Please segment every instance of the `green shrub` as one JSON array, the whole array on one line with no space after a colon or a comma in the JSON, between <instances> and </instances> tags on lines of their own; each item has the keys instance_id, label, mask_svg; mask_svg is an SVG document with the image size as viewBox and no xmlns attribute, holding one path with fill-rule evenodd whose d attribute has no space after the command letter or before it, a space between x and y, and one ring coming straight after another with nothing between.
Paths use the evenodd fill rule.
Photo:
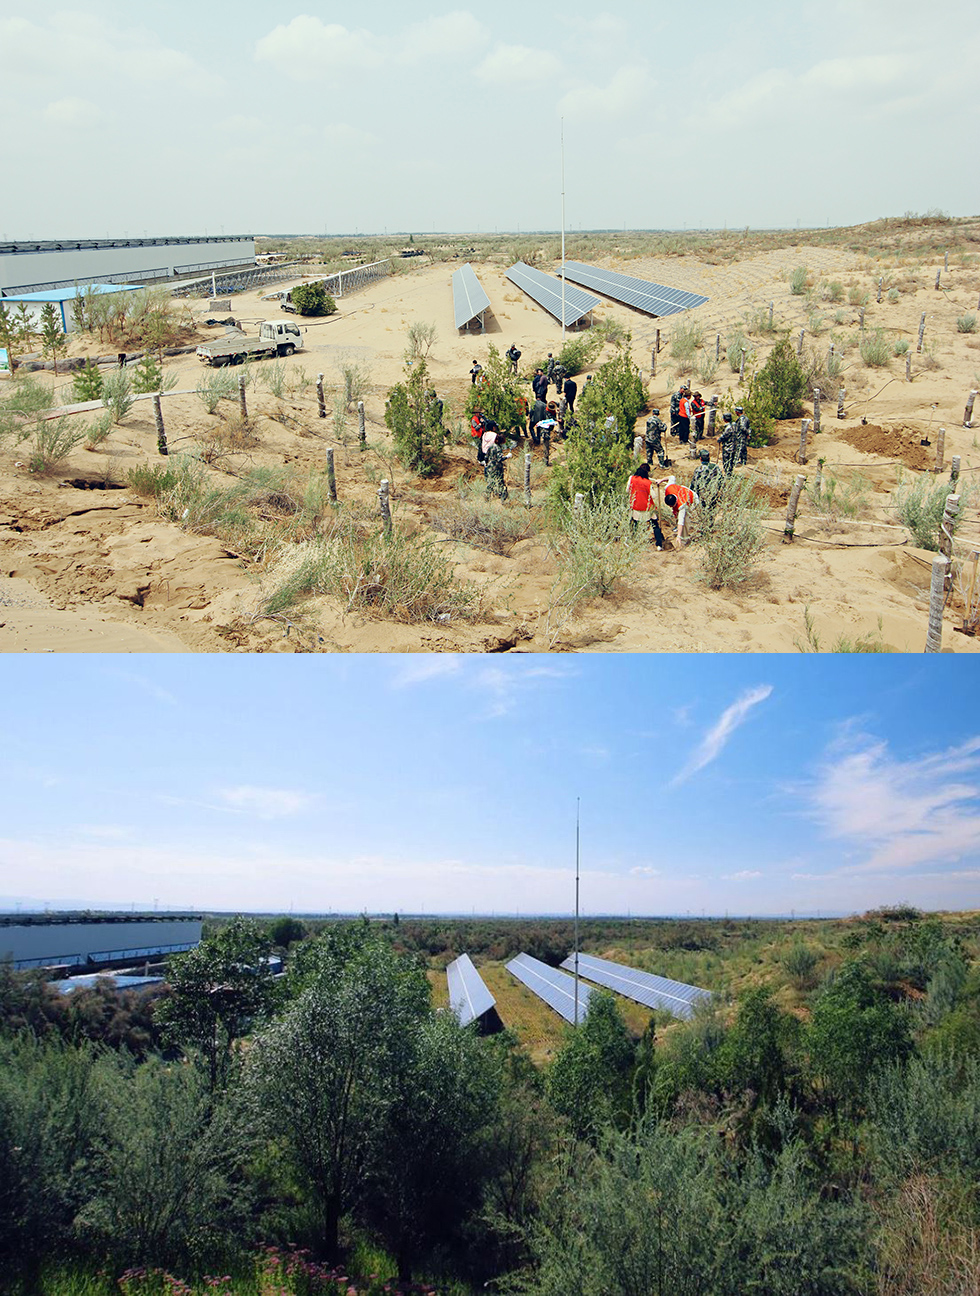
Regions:
<instances>
[{"instance_id":1,"label":"green shrub","mask_svg":"<svg viewBox=\"0 0 980 1296\"><path fill-rule=\"evenodd\" d=\"M846 518L854 518L864 514L867 510L871 486L867 479L858 473L853 473L845 483L828 472L822 477L820 489L808 489L808 498L815 509L833 519Z\"/></svg>"},{"instance_id":2,"label":"green shrub","mask_svg":"<svg viewBox=\"0 0 980 1296\"><path fill-rule=\"evenodd\" d=\"M937 481L930 476L920 475L900 485L896 495L896 502L899 519L911 532L916 544L921 548L934 551L938 551L939 531L948 495L954 492L947 481L941 480ZM960 496L960 510L953 528L955 534L956 524L962 518L965 506L973 491L961 482L957 485Z\"/></svg>"},{"instance_id":3,"label":"green shrub","mask_svg":"<svg viewBox=\"0 0 980 1296\"><path fill-rule=\"evenodd\" d=\"M812 334L817 335L825 331L826 327L824 316L818 313L814 313L809 316L808 329Z\"/></svg>"},{"instance_id":4,"label":"green shrub","mask_svg":"<svg viewBox=\"0 0 980 1296\"><path fill-rule=\"evenodd\" d=\"M343 383L345 404L349 407L358 401L364 399L370 385L371 373L370 367L366 362L357 360L348 355L343 355L340 360L339 367Z\"/></svg>"},{"instance_id":5,"label":"green shrub","mask_svg":"<svg viewBox=\"0 0 980 1296\"><path fill-rule=\"evenodd\" d=\"M852 286L848 292L848 301L850 305L857 306L866 306L869 300L869 293L866 291L856 286Z\"/></svg>"},{"instance_id":6,"label":"green shrub","mask_svg":"<svg viewBox=\"0 0 980 1296\"><path fill-rule=\"evenodd\" d=\"M567 337L562 349L554 358L556 362L561 364L567 376L573 376L580 373L594 361L606 340L611 340L604 330L596 329L574 336ZM546 360L542 357L531 366L532 371L536 366L546 370ZM629 341L628 332L624 340Z\"/></svg>"},{"instance_id":7,"label":"green shrub","mask_svg":"<svg viewBox=\"0 0 980 1296\"><path fill-rule=\"evenodd\" d=\"M134 404L131 381L126 370L122 368L114 368L103 379L101 398L104 406L111 412L114 423L120 423Z\"/></svg>"},{"instance_id":8,"label":"green shrub","mask_svg":"<svg viewBox=\"0 0 980 1296\"><path fill-rule=\"evenodd\" d=\"M407 383L398 384L390 390L385 410L385 422L393 436L396 452L406 468L423 476L435 476L441 472L445 461L444 435L437 409L429 398L429 377L426 364L424 359L409 369Z\"/></svg>"},{"instance_id":9,"label":"green shrub","mask_svg":"<svg viewBox=\"0 0 980 1296\"><path fill-rule=\"evenodd\" d=\"M826 296L829 301L835 304L844 301L844 286L838 281L832 281L827 287L826 292Z\"/></svg>"},{"instance_id":10,"label":"green shrub","mask_svg":"<svg viewBox=\"0 0 980 1296\"><path fill-rule=\"evenodd\" d=\"M97 416L88 426L85 431L86 444L91 448L103 444L109 435L113 420L110 411L104 411L101 415Z\"/></svg>"},{"instance_id":11,"label":"green shrub","mask_svg":"<svg viewBox=\"0 0 980 1296\"><path fill-rule=\"evenodd\" d=\"M675 323L670 336L670 352L676 363L678 374L692 372L694 354L702 344L704 331L702 326L696 321L692 319Z\"/></svg>"},{"instance_id":12,"label":"green shrub","mask_svg":"<svg viewBox=\"0 0 980 1296\"><path fill-rule=\"evenodd\" d=\"M521 421L518 412L518 401L523 399L523 390L519 380L513 373L512 366L491 342L479 382L470 385L464 405L464 411L468 419L478 410L497 423L499 428L505 431L518 427Z\"/></svg>"},{"instance_id":13,"label":"green shrub","mask_svg":"<svg viewBox=\"0 0 980 1296\"><path fill-rule=\"evenodd\" d=\"M900 291L896 288L890 288L887 294L887 301L892 304L897 303L900 299Z\"/></svg>"},{"instance_id":14,"label":"green shrub","mask_svg":"<svg viewBox=\"0 0 980 1296\"><path fill-rule=\"evenodd\" d=\"M895 340L892 348L894 356L900 357L906 354L909 350L910 344L908 340L903 338L899 338Z\"/></svg>"},{"instance_id":15,"label":"green shrub","mask_svg":"<svg viewBox=\"0 0 980 1296\"><path fill-rule=\"evenodd\" d=\"M761 410L771 419L783 419L797 417L803 413L803 400L807 393L806 376L792 346L788 340L782 340L773 347L764 365L754 377L750 385L751 394Z\"/></svg>"},{"instance_id":16,"label":"green shrub","mask_svg":"<svg viewBox=\"0 0 980 1296\"><path fill-rule=\"evenodd\" d=\"M883 329L877 327L874 331L866 331L859 341L859 349L862 360L870 367L887 367L894 350Z\"/></svg>"},{"instance_id":17,"label":"green shrub","mask_svg":"<svg viewBox=\"0 0 980 1296\"><path fill-rule=\"evenodd\" d=\"M437 337L437 328L434 322L414 321L407 328L408 346L404 355L407 361L425 360Z\"/></svg>"},{"instance_id":18,"label":"green shrub","mask_svg":"<svg viewBox=\"0 0 980 1296\"><path fill-rule=\"evenodd\" d=\"M695 506L689 514L691 539L699 551L701 576L712 589L730 588L741 584L753 574L759 557L767 545L762 523L767 508L753 497L751 481L738 475L726 479L711 510Z\"/></svg>"},{"instance_id":19,"label":"green shrub","mask_svg":"<svg viewBox=\"0 0 980 1296\"><path fill-rule=\"evenodd\" d=\"M326 316L335 313L338 309L334 300L327 291L325 285L322 281L297 285L290 292L292 303L295 307L298 314L305 316Z\"/></svg>"},{"instance_id":20,"label":"green shrub","mask_svg":"<svg viewBox=\"0 0 980 1296\"><path fill-rule=\"evenodd\" d=\"M783 958L783 966L796 988L801 989L811 988L815 982L814 974L819 958L818 954L808 946L802 943L798 943L792 947Z\"/></svg>"},{"instance_id":21,"label":"green shrub","mask_svg":"<svg viewBox=\"0 0 980 1296\"><path fill-rule=\"evenodd\" d=\"M103 376L98 367L92 360L87 359L83 368L74 371L72 381L73 393L78 402L97 400L101 399L103 386Z\"/></svg>"},{"instance_id":22,"label":"green shrub","mask_svg":"<svg viewBox=\"0 0 980 1296\"><path fill-rule=\"evenodd\" d=\"M747 337L742 327L738 324L726 340L726 357L732 373L739 373L742 362L742 354L745 353L745 363L747 367L755 356L751 348Z\"/></svg>"},{"instance_id":23,"label":"green shrub","mask_svg":"<svg viewBox=\"0 0 980 1296\"><path fill-rule=\"evenodd\" d=\"M457 540L497 554L507 554L515 543L528 537L531 531L531 525L526 511L509 511L497 503L459 497L453 508L439 512L431 519L433 527Z\"/></svg>"},{"instance_id":24,"label":"green shrub","mask_svg":"<svg viewBox=\"0 0 980 1296\"><path fill-rule=\"evenodd\" d=\"M698 356L694 366L694 374L701 383L710 384L715 380L718 370L718 361L713 352L707 351Z\"/></svg>"},{"instance_id":25,"label":"green shrub","mask_svg":"<svg viewBox=\"0 0 980 1296\"><path fill-rule=\"evenodd\" d=\"M162 365L152 351L146 350L133 371L134 379L134 390L141 394L155 393L161 390L162 378Z\"/></svg>"},{"instance_id":26,"label":"green shrub","mask_svg":"<svg viewBox=\"0 0 980 1296\"><path fill-rule=\"evenodd\" d=\"M635 466L632 454L632 443L601 425L591 428L580 426L570 433L565 445L565 460L553 469L549 487L549 501L553 507L560 507L571 502L577 493L581 493L590 504L595 505L600 499L616 497L623 490Z\"/></svg>"},{"instance_id":27,"label":"green shrub","mask_svg":"<svg viewBox=\"0 0 980 1296\"><path fill-rule=\"evenodd\" d=\"M128 484L138 494L149 497L158 498L174 489L177 485L180 478L180 460L171 465L138 465L128 471L127 478Z\"/></svg>"},{"instance_id":28,"label":"green shrub","mask_svg":"<svg viewBox=\"0 0 980 1296\"><path fill-rule=\"evenodd\" d=\"M215 413L221 399L233 399L238 393L238 384L235 375L224 368L214 369L210 368L205 371L196 392L209 414Z\"/></svg>"},{"instance_id":29,"label":"green shrub","mask_svg":"<svg viewBox=\"0 0 980 1296\"><path fill-rule=\"evenodd\" d=\"M958 317L956 323L957 331L961 333L975 333L977 326L977 317L976 313L971 312Z\"/></svg>"},{"instance_id":30,"label":"green shrub","mask_svg":"<svg viewBox=\"0 0 980 1296\"><path fill-rule=\"evenodd\" d=\"M804 265L793 270L789 281L791 294L801 296L806 292L808 273L808 268Z\"/></svg>"},{"instance_id":31,"label":"green shrub","mask_svg":"<svg viewBox=\"0 0 980 1296\"><path fill-rule=\"evenodd\" d=\"M30 471L35 474L44 475L57 469L85 437L84 431L71 430L68 415L56 420L46 420L38 423L31 442L31 449L28 462Z\"/></svg>"},{"instance_id":32,"label":"green shrub","mask_svg":"<svg viewBox=\"0 0 980 1296\"><path fill-rule=\"evenodd\" d=\"M556 601L562 606L573 607L583 598L609 595L620 579L633 569L649 547L649 538L631 526L628 498L623 491L612 496L585 503L579 513L566 504L555 513L549 543L558 561L559 573Z\"/></svg>"}]
</instances>

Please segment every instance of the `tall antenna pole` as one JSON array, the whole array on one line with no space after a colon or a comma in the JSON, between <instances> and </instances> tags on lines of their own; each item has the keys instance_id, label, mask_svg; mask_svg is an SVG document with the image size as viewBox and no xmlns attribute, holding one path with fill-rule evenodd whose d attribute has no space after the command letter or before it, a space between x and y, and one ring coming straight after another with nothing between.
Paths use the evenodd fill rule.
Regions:
<instances>
[{"instance_id":1,"label":"tall antenna pole","mask_svg":"<svg viewBox=\"0 0 980 1296\"><path fill-rule=\"evenodd\" d=\"M564 346L566 332L565 319L565 279L564 275L565 267L565 184L563 130L563 117L561 123L561 146L560 150L561 156L561 220L562 224L561 239L562 274L562 342Z\"/></svg>"},{"instance_id":2,"label":"tall antenna pole","mask_svg":"<svg viewBox=\"0 0 980 1296\"><path fill-rule=\"evenodd\" d=\"M580 799L576 798L576 862L575 895L574 948L574 973L575 985L574 1008L574 1020L577 1028L579 1021L579 898L580 876L580 816L579 811Z\"/></svg>"}]
</instances>

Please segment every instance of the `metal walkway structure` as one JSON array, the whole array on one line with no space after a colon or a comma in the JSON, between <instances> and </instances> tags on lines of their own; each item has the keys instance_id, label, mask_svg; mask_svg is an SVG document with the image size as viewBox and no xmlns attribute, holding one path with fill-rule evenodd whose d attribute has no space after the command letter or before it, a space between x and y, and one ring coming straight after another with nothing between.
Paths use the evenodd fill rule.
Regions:
<instances>
[{"instance_id":1,"label":"metal walkway structure","mask_svg":"<svg viewBox=\"0 0 980 1296\"><path fill-rule=\"evenodd\" d=\"M505 966L512 975L563 1017L569 1023L574 1025L584 1021L592 988L584 981L580 979L578 990L578 1023L575 1020L575 983L574 978L522 952ZM582 973L580 956L580 978Z\"/></svg>"},{"instance_id":2,"label":"metal walkway structure","mask_svg":"<svg viewBox=\"0 0 980 1296\"><path fill-rule=\"evenodd\" d=\"M656 317L668 316L706 303L709 299L705 296L669 287L634 277L568 260L564 266L565 281L581 285L623 304Z\"/></svg>"},{"instance_id":3,"label":"metal walkway structure","mask_svg":"<svg viewBox=\"0 0 980 1296\"><path fill-rule=\"evenodd\" d=\"M468 955L464 953L447 967L446 971L451 1009L462 1027L477 1020L496 1007L496 1001L483 981Z\"/></svg>"},{"instance_id":4,"label":"metal walkway structure","mask_svg":"<svg viewBox=\"0 0 980 1296\"><path fill-rule=\"evenodd\" d=\"M669 1011L676 1017L687 1019L691 1017L697 1003L711 998L710 991L673 980L579 952L579 975L647 1007ZM574 970L574 955L570 955L562 964L563 969Z\"/></svg>"},{"instance_id":5,"label":"metal walkway structure","mask_svg":"<svg viewBox=\"0 0 980 1296\"><path fill-rule=\"evenodd\" d=\"M601 302L598 298L566 281L564 292L564 319L562 311L562 281L533 268L522 262L517 262L505 272L508 279L567 327L573 325L590 313Z\"/></svg>"},{"instance_id":6,"label":"metal walkway structure","mask_svg":"<svg viewBox=\"0 0 980 1296\"><path fill-rule=\"evenodd\" d=\"M479 319L481 331L485 331L485 312L490 306L490 302L471 265L466 263L452 274L452 283L455 326L459 330L465 328L475 319Z\"/></svg>"}]
</instances>

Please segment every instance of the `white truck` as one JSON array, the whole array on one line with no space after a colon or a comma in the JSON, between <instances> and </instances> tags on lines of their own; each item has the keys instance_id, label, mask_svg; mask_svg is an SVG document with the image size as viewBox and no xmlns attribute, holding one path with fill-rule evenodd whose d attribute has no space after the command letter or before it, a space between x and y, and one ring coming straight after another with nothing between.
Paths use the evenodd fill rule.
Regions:
<instances>
[{"instance_id":1,"label":"white truck","mask_svg":"<svg viewBox=\"0 0 980 1296\"><path fill-rule=\"evenodd\" d=\"M220 340L199 345L196 350L197 357L205 364L215 367L242 363L247 359L266 355L289 356L302 347L302 337L300 327L290 322L271 321L261 323L258 336L248 336L242 332L231 332Z\"/></svg>"}]
</instances>

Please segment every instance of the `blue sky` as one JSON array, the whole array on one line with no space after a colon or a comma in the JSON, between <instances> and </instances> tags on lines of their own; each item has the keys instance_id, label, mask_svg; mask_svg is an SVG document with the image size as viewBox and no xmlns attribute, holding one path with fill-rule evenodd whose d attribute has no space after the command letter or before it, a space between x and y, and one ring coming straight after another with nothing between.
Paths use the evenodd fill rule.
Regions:
<instances>
[{"instance_id":1,"label":"blue sky","mask_svg":"<svg viewBox=\"0 0 980 1296\"><path fill-rule=\"evenodd\" d=\"M573 904L575 797L581 797L583 912L686 913L850 912L905 901L930 909L976 907L980 880L980 712L972 663L966 658L768 656L551 656L317 657L6 658L0 746L0 908L73 905L281 911L567 912Z\"/></svg>"},{"instance_id":2,"label":"blue sky","mask_svg":"<svg viewBox=\"0 0 980 1296\"><path fill-rule=\"evenodd\" d=\"M560 224L559 129L564 120L568 228L681 228L844 224L938 207L960 216L977 210L970 158L980 123L974 77L980 50L980 29L972 0L794 0L692 0L687 5L499 0L490 7L448 2L421 8L377 0L353 6L314 0L270 5L264 0L140 0L35 0L29 7L0 0L0 167L6 179L0 239L152 234L554 229Z\"/></svg>"}]
</instances>

